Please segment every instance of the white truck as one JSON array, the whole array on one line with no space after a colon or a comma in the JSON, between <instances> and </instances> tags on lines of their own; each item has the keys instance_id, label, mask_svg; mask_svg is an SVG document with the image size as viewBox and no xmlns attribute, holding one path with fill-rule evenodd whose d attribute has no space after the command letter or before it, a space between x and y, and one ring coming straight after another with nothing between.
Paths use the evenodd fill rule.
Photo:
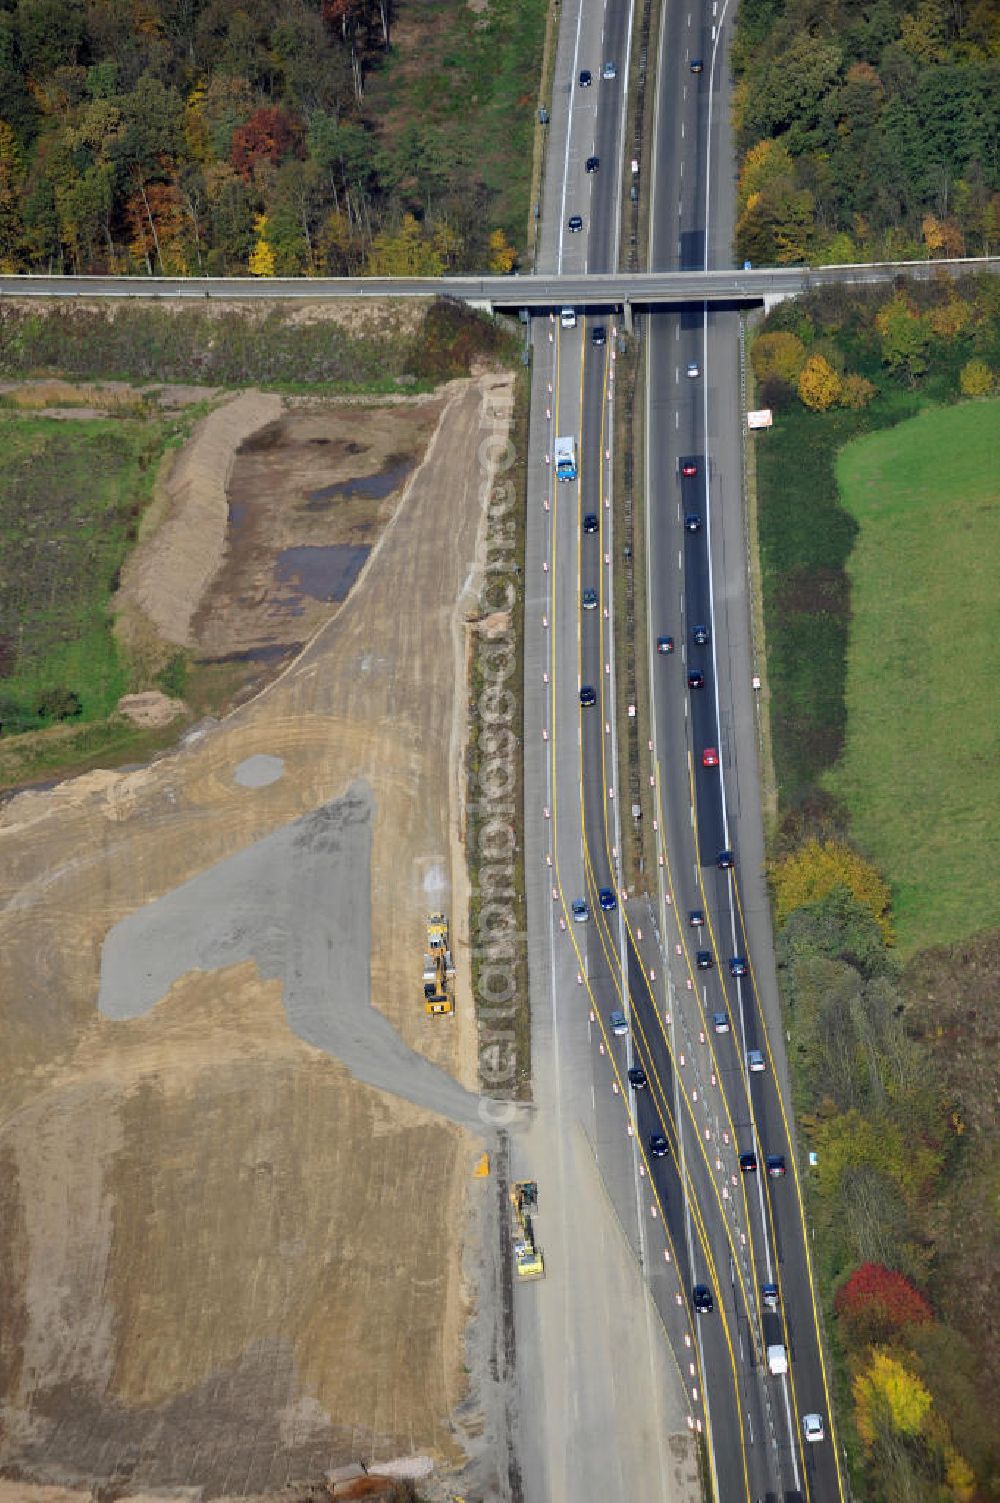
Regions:
<instances>
[{"instance_id":1,"label":"white truck","mask_svg":"<svg viewBox=\"0 0 1000 1503\"><path fill-rule=\"evenodd\" d=\"M561 481L574 481L577 477L577 468L574 437L556 437L554 450L555 456L556 478Z\"/></svg>"}]
</instances>

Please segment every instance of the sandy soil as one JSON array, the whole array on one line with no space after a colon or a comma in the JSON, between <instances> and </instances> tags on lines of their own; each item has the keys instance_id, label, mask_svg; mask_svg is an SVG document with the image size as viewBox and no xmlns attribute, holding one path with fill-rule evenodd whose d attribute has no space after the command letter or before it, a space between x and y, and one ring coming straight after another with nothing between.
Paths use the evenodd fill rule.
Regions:
<instances>
[{"instance_id":1,"label":"sandy soil","mask_svg":"<svg viewBox=\"0 0 1000 1503\"><path fill-rule=\"evenodd\" d=\"M0 810L0 1041L6 1065L0 1088L0 1419L0 1466L10 1475L57 1487L116 1479L125 1497L170 1487L207 1497L262 1495L343 1462L416 1452L458 1460L452 1413L464 1392L462 1335L468 1307L461 1276L461 1230L470 1198L486 1192L470 1175L482 1142L457 1124L386 1090L375 1090L288 1026L288 969L263 976L254 942L183 962L151 997L141 938L176 911L178 890L248 853L247 881L290 892L298 857L294 823L344 799L358 778L370 788L370 999L397 1032L405 1075L420 1056L474 1084L475 1026L466 1006L452 1019L428 1019L421 1008L420 967L426 909L454 902L458 775L446 752L457 745L456 668L485 482L477 454L484 408L506 378L486 377L448 387L430 448L346 603L278 682L219 725L202 725L178 752L136 772L96 772L46 792L24 793ZM305 887L319 1016L347 942L334 923L323 947L324 905L340 907L358 871L331 859L331 874ZM98 1015L103 950L137 1003L123 1022ZM249 859L271 835L266 861ZM457 945L460 978L469 961Z\"/></svg>"},{"instance_id":2,"label":"sandy soil","mask_svg":"<svg viewBox=\"0 0 1000 1503\"><path fill-rule=\"evenodd\" d=\"M192 645L192 620L223 560L229 516L227 489L237 450L252 435L280 417L283 403L276 394L248 391L220 406L200 422L191 441L179 451L163 484L166 514L154 534L140 543L127 560L115 608L120 612L133 608L145 615L161 638L180 647Z\"/></svg>"},{"instance_id":3,"label":"sandy soil","mask_svg":"<svg viewBox=\"0 0 1000 1503\"><path fill-rule=\"evenodd\" d=\"M229 526L217 573L192 621L190 639L198 660L214 660L241 653L267 662L266 650L303 644L334 612L355 569L359 567L393 515L403 490L439 421L443 403L437 397L389 406L353 406L325 403L289 410L245 441L237 453L227 487Z\"/></svg>"}]
</instances>

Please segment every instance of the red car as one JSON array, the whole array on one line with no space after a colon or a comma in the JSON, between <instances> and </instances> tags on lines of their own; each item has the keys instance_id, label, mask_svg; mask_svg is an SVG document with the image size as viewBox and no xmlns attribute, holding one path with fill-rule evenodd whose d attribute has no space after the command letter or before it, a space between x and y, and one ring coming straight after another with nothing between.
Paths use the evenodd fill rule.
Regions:
<instances>
[{"instance_id":1,"label":"red car","mask_svg":"<svg viewBox=\"0 0 1000 1503\"><path fill-rule=\"evenodd\" d=\"M719 755L717 749L713 747L707 747L703 750L702 757L703 767L708 768L718 767L719 763Z\"/></svg>"},{"instance_id":2,"label":"red car","mask_svg":"<svg viewBox=\"0 0 1000 1503\"><path fill-rule=\"evenodd\" d=\"M681 472L684 477L690 478L696 476L698 472L696 463L690 462L686 462L681 467Z\"/></svg>"}]
</instances>

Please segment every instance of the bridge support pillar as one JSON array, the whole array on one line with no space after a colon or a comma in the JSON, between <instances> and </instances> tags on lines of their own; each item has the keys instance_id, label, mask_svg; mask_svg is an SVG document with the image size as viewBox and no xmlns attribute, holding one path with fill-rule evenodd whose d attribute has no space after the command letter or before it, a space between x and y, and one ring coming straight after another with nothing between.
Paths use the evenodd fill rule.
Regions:
<instances>
[{"instance_id":1,"label":"bridge support pillar","mask_svg":"<svg viewBox=\"0 0 1000 1503\"><path fill-rule=\"evenodd\" d=\"M794 293L774 292L764 294L763 305L765 317L777 306L791 296L798 295Z\"/></svg>"},{"instance_id":2,"label":"bridge support pillar","mask_svg":"<svg viewBox=\"0 0 1000 1503\"><path fill-rule=\"evenodd\" d=\"M625 331L630 335L633 331L633 325L632 306L629 299L625 299L623 306L623 318Z\"/></svg>"}]
</instances>

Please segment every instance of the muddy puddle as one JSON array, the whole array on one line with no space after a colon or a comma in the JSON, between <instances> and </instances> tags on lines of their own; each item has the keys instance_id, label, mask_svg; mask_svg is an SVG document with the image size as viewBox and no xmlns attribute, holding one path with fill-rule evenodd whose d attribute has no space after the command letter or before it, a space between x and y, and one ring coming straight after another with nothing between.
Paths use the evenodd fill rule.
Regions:
<instances>
[{"instance_id":1,"label":"muddy puddle","mask_svg":"<svg viewBox=\"0 0 1000 1503\"><path fill-rule=\"evenodd\" d=\"M277 558L275 566L275 577L278 582L290 587L295 592L315 600L336 603L344 600L371 550L366 547L343 545L326 546L295 547L284 550Z\"/></svg>"},{"instance_id":2,"label":"muddy puddle","mask_svg":"<svg viewBox=\"0 0 1000 1503\"><path fill-rule=\"evenodd\" d=\"M269 664L278 667L292 646L303 643L344 601L395 510L437 424L441 403L436 401L373 407L339 406L293 409L257 433L237 453L228 489L229 517L226 558L194 623L197 658L203 662L241 664L256 673Z\"/></svg>"},{"instance_id":3,"label":"muddy puddle","mask_svg":"<svg viewBox=\"0 0 1000 1503\"><path fill-rule=\"evenodd\" d=\"M306 504L309 510L325 509L339 500L358 498L365 500L380 501L387 498L404 484L413 468L413 459L400 459L394 456L381 471L374 474L328 485L309 493Z\"/></svg>"}]
</instances>

